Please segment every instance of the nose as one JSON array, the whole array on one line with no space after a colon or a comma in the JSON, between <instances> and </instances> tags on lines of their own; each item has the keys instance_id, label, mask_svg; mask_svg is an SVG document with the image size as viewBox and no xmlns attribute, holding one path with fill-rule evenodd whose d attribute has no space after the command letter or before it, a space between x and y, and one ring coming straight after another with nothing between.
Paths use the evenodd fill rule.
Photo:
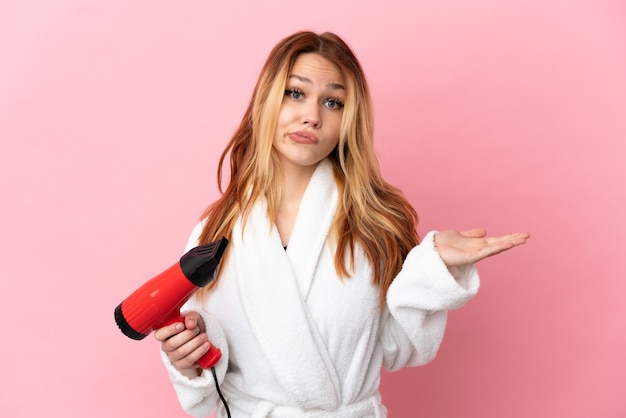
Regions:
<instances>
[{"instance_id":1,"label":"nose","mask_svg":"<svg viewBox=\"0 0 626 418\"><path fill-rule=\"evenodd\" d=\"M322 123L321 114L319 106L317 101L310 101L304 105L303 109L302 118L302 123L308 126L313 126L311 127L317 128L321 127Z\"/></svg>"}]
</instances>

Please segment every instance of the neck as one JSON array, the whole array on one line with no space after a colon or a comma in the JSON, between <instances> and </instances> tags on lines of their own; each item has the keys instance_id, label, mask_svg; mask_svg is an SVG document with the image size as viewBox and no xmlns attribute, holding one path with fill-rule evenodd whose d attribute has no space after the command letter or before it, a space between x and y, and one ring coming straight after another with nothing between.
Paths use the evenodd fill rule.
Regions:
<instances>
[{"instance_id":1,"label":"neck","mask_svg":"<svg viewBox=\"0 0 626 418\"><path fill-rule=\"evenodd\" d=\"M284 168L284 176L285 186L283 194L279 203L275 221L283 246L286 246L289 241L295 222L299 208L300 202L311 178L316 166L308 167L298 167L290 166Z\"/></svg>"},{"instance_id":2,"label":"neck","mask_svg":"<svg viewBox=\"0 0 626 418\"><path fill-rule=\"evenodd\" d=\"M314 172L317 165L309 167L284 167L284 192L281 201L281 203L299 202L303 195Z\"/></svg>"}]
</instances>

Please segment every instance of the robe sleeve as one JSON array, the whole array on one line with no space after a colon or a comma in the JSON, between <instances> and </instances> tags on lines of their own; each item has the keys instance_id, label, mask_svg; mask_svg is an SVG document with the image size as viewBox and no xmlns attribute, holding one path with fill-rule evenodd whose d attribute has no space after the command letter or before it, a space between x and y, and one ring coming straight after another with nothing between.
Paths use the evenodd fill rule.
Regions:
<instances>
[{"instance_id":1,"label":"robe sleeve","mask_svg":"<svg viewBox=\"0 0 626 418\"><path fill-rule=\"evenodd\" d=\"M388 289L387 304L383 317L383 326L381 339L383 350L383 367L391 372L406 366L416 366L425 364L434 359L441 343L445 329L448 310L459 308L478 292L479 278L476 268L472 265L461 268L453 268L449 270L439 256L434 246L434 236L436 232L429 232L420 245L413 248L406 257L403 267Z\"/></svg>"},{"instance_id":2,"label":"robe sleeve","mask_svg":"<svg viewBox=\"0 0 626 418\"><path fill-rule=\"evenodd\" d=\"M172 364L166 354L161 349L161 357L172 383L180 404L184 411L195 417L205 417L214 413L220 402L216 389L214 380L210 369L205 369L199 377L189 378L180 373ZM209 341L221 350L222 354L221 358L214 367L220 384L224 381L227 370L229 355L226 337L218 321L213 317L206 313L202 307L202 303L193 296L181 307L181 313L196 311L203 317ZM198 238L203 227L199 223L192 232L185 250L188 251L198 245Z\"/></svg>"}]
</instances>

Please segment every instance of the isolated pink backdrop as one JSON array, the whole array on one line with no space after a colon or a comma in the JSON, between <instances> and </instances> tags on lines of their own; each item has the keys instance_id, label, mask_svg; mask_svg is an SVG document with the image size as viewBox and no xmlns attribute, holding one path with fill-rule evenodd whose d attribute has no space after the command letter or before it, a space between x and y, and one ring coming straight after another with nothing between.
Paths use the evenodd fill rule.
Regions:
<instances>
[{"instance_id":1,"label":"isolated pink backdrop","mask_svg":"<svg viewBox=\"0 0 626 418\"><path fill-rule=\"evenodd\" d=\"M403 189L421 215L420 234L432 229L484 227L494 234L526 230L533 235L527 246L478 264L484 281L479 295L461 310L452 312L440 355L429 366L383 375L383 396L393 418L508 417L626 417L626 335L624 250L626 177L626 8L620 0L481 0L352 2L319 0L313 3L287 1L239 2L189 1L0 0L0 157L1 227L0 417L184 417L158 357L158 346L152 337L138 343L121 335L113 320L113 308L135 288L176 261L199 214L217 195L215 172L217 158L242 115L264 58L277 40L298 29L337 31L352 45L367 72L375 101L377 148L383 172L392 183Z\"/></svg>"}]
</instances>

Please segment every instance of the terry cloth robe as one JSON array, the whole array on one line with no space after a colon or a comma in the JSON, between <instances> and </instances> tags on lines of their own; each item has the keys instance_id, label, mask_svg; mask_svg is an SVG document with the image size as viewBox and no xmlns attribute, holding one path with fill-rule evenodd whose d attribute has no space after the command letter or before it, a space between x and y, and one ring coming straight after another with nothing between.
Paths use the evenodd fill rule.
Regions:
<instances>
[{"instance_id":1,"label":"terry cloth robe","mask_svg":"<svg viewBox=\"0 0 626 418\"><path fill-rule=\"evenodd\" d=\"M276 226L269 223L266 201L260 201L254 207L244 229L238 221L230 238L228 257L224 260L219 284L202 303L192 297L182 310L195 310L203 316L210 341L222 350L222 357L215 367L221 390L227 400L232 417L321 418L387 417L379 392L380 368L392 371L405 367L425 364L434 358L443 337L448 310L460 307L477 292L479 281L475 268L471 266L450 273L434 248L432 231L407 255L402 269L389 288L385 308L380 308L379 288L372 283L372 270L361 247L356 249L354 274L349 278L340 279L335 272L333 243L329 237L329 229L337 206L338 196L330 161L323 160L317 167L302 198L295 225L287 249L283 248ZM196 417L208 416L216 411L219 418L227 416L218 397L210 370L195 378L188 378L179 373L162 352L163 359L183 410ZM187 248L195 247L203 225L199 224L193 231Z\"/></svg>"}]
</instances>

